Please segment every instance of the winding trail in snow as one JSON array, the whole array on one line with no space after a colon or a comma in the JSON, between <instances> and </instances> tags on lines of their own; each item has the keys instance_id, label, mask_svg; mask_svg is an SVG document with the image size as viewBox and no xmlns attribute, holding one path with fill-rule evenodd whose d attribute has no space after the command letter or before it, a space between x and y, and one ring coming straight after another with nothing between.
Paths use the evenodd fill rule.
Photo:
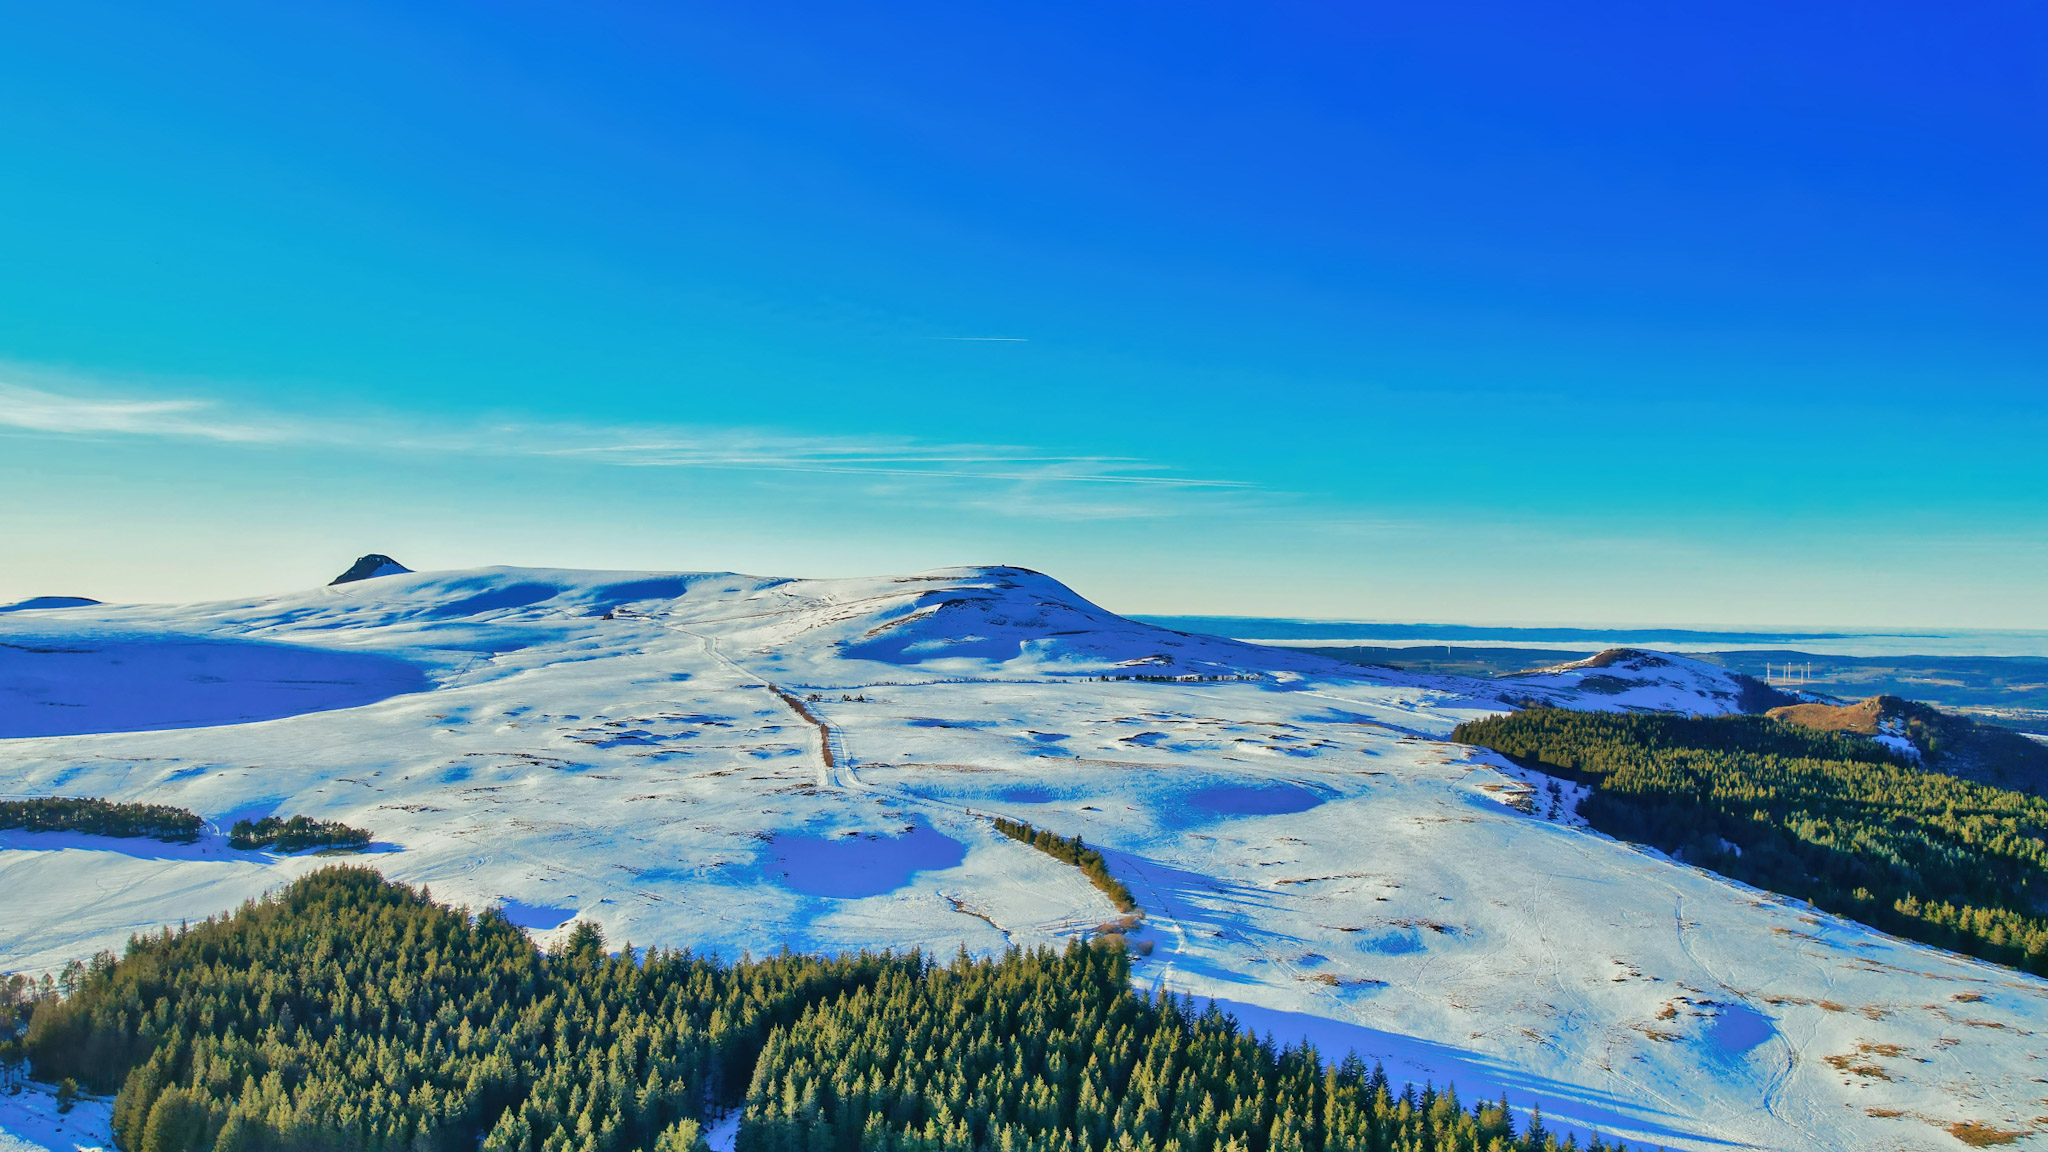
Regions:
<instances>
[{"instance_id":1,"label":"winding trail in snow","mask_svg":"<svg viewBox=\"0 0 2048 1152\"><path fill-rule=\"evenodd\" d=\"M798 698L783 688L727 656L713 637L664 621L665 627L698 640L706 654L723 667L765 688L818 735L818 754L817 783L820 788L834 787L835 760L829 728L806 708Z\"/></svg>"}]
</instances>

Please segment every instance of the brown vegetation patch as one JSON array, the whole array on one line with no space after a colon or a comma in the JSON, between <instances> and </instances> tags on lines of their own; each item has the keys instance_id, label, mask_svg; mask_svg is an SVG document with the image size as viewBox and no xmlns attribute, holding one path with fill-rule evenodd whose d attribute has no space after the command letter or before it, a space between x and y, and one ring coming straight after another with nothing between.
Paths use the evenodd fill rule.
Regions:
<instances>
[{"instance_id":1,"label":"brown vegetation patch","mask_svg":"<svg viewBox=\"0 0 2048 1152\"><path fill-rule=\"evenodd\" d=\"M2009 1144L2033 1133L2028 1129L2003 1129L1973 1121L1962 1121L1947 1126L1946 1131L1961 1142L1972 1147L1988 1147Z\"/></svg>"},{"instance_id":2,"label":"brown vegetation patch","mask_svg":"<svg viewBox=\"0 0 2048 1152\"><path fill-rule=\"evenodd\" d=\"M1360 987L1364 986L1383 987L1387 982L1370 978L1341 976L1334 973L1325 972L1299 978L1304 981L1315 983L1330 987Z\"/></svg>"},{"instance_id":3,"label":"brown vegetation patch","mask_svg":"<svg viewBox=\"0 0 2048 1152\"><path fill-rule=\"evenodd\" d=\"M1854 1054L1841 1054L1824 1057L1825 1062L1839 1071L1863 1077L1880 1079L1890 1081L1891 1077L1882 1067L1867 1061L1860 1061Z\"/></svg>"},{"instance_id":4,"label":"brown vegetation patch","mask_svg":"<svg viewBox=\"0 0 2048 1152\"><path fill-rule=\"evenodd\" d=\"M1905 1049L1897 1044L1859 1041L1853 1052L1824 1057L1824 1062L1839 1071L1863 1077L1891 1081L1891 1076L1883 1067L1865 1058L1871 1056L1886 1058L1896 1058L1905 1055Z\"/></svg>"},{"instance_id":5,"label":"brown vegetation patch","mask_svg":"<svg viewBox=\"0 0 2048 1152\"><path fill-rule=\"evenodd\" d=\"M1885 715L1885 697L1876 696L1852 705L1838 706L1810 703L1770 709L1765 713L1768 717L1819 731L1835 731L1874 735L1880 731L1880 724Z\"/></svg>"}]
</instances>

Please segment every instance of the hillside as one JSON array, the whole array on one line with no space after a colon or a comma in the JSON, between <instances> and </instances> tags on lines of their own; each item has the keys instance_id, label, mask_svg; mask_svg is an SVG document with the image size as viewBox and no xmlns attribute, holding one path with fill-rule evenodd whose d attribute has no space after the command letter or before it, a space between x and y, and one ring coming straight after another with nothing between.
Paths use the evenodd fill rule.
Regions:
<instances>
[{"instance_id":1,"label":"hillside","mask_svg":"<svg viewBox=\"0 0 2048 1152\"><path fill-rule=\"evenodd\" d=\"M1756 711L1795 699L1770 688L1754 678L1687 656L1628 648L1612 648L1583 659L1499 678L1500 682L1527 691L1564 690L1578 698L1560 706L1607 711L1664 711L1698 715L1718 715ZM1550 703L1531 698L1529 704Z\"/></svg>"},{"instance_id":2,"label":"hillside","mask_svg":"<svg viewBox=\"0 0 2048 1152\"><path fill-rule=\"evenodd\" d=\"M2011 731L1896 696L1878 695L1850 705L1808 703L1772 708L1768 716L1814 730L1860 734L1925 769L2003 787L2039 794L2048 793L2048 748Z\"/></svg>"},{"instance_id":3,"label":"hillside","mask_svg":"<svg viewBox=\"0 0 2048 1152\"><path fill-rule=\"evenodd\" d=\"M1912 938L2048 974L2048 920L2036 914L2048 901L2048 800L1913 767L1893 749L1842 730L1820 730L1761 716L1694 718L1538 709L1462 724L1454 738L1491 748L1530 768L1591 787L1575 811L1600 830Z\"/></svg>"},{"instance_id":4,"label":"hillside","mask_svg":"<svg viewBox=\"0 0 2048 1152\"><path fill-rule=\"evenodd\" d=\"M1529 701L1616 712L1676 700L1695 712L1736 710L1742 688L1727 671L1649 652L1502 681L1365 669L1310 654L1175 632L1115 616L1040 573L989 567L848 580L499 568L380 576L281 596L193 605L111 605L0 617L0 795L85 796L190 809L209 823L200 840L178 845L60 833L0 832L0 969L47 970L166 924L200 922L322 865L321 858L230 846L235 822L296 815L375 831L361 862L452 904L495 908L542 943L564 942L579 918L612 940L735 956L920 947L939 955L1061 944L1119 915L1079 868L999 832L994 816L1086 841L1144 912L1131 973L1136 985L1216 998L1258 1030L1384 1061L1395 1080L1455 1082L1462 1098L1540 1101L1547 1118L1655 1146L1832 1149L1952 1147L1951 1124L2029 1131L2038 1112L2036 1039L2048 1025L2048 984L1999 967L1889 937L1589 832L1543 794L1543 781L1492 754L1444 742L1456 726ZM99 666L128 669L124 692L89 692Z\"/></svg>"}]
</instances>

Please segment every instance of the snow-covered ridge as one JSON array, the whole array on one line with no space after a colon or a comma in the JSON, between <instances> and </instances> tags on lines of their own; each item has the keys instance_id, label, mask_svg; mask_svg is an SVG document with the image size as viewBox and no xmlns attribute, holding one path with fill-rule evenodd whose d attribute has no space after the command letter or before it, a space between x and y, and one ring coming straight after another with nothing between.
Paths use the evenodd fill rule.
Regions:
<instances>
[{"instance_id":1,"label":"snow-covered ridge","mask_svg":"<svg viewBox=\"0 0 2048 1152\"><path fill-rule=\"evenodd\" d=\"M95 606L102 602L90 598L71 596L37 596L6 605L0 605L0 613L7 613L27 611L43 611L52 609Z\"/></svg>"},{"instance_id":2,"label":"snow-covered ridge","mask_svg":"<svg viewBox=\"0 0 2048 1152\"><path fill-rule=\"evenodd\" d=\"M1897 940L1603 838L1572 819L1577 793L1445 739L1457 722L1521 703L1730 711L1740 688L1713 666L1647 652L1500 681L1417 676L1145 625L1105 611L1044 574L990 566L847 580L513 568L392 574L275 597L184 606L100 606L0 616L0 742L0 795L99 795L190 807L221 828L241 817L297 813L373 829L375 867L451 901L500 906L543 941L580 916L617 941L716 950L999 947L1056 942L1115 915L1079 873L992 831L988 814L1011 815L1097 845L1149 913L1139 980L1224 1001L1258 1027L1387 1060L1394 1074L1542 1103L1547 1116L1675 1148L1958 1148L1945 1126L1966 1120L2014 1132L2034 1126L2048 984ZM0 969L47 969L161 924L222 911L324 860L231 850L217 834L190 846L0 832ZM70 716L62 734L5 726Z\"/></svg>"},{"instance_id":3,"label":"snow-covered ridge","mask_svg":"<svg viewBox=\"0 0 2048 1152\"><path fill-rule=\"evenodd\" d=\"M1757 711L1788 700L1754 679L1688 656L1617 647L1585 659L1562 664L1498 681L1537 694L1537 701L1561 706L1603 710L1649 710L1715 715ZM1544 693L1563 693L1562 698L1544 698Z\"/></svg>"}]
</instances>

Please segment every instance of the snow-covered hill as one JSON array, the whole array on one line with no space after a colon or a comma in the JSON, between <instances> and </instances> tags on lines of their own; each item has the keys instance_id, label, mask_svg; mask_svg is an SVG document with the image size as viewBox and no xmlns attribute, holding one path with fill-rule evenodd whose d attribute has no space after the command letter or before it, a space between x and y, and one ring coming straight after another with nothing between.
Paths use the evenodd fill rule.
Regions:
<instances>
[{"instance_id":1,"label":"snow-covered hill","mask_svg":"<svg viewBox=\"0 0 2048 1152\"><path fill-rule=\"evenodd\" d=\"M718 950L1003 947L1088 932L1114 910L1076 871L992 831L989 813L1017 817L1100 846L1149 914L1139 980L1225 1001L1257 1027L1386 1060L1393 1074L1542 1102L1546 1115L1675 1148L1841 1149L1963 1147L1945 1130L1964 1121L2017 1133L2037 1126L2048 983L1884 936L1575 828L1487 753L1441 742L1458 721L1523 702L1724 711L1740 705L1741 684L1695 661L1638 652L1500 682L1421 677L1148 626L1109 614L1048 577L1015 568L972 568L856 580L506 569L391 574L259 601L173 606L93 606L0 616L0 796L96 795L188 806L222 827L243 816L301 813L373 829L371 864L451 901L500 905L544 940L575 916L600 923L612 941ZM231 850L217 833L191 845L0 832L0 969L47 969L155 926L215 913L326 860Z\"/></svg>"},{"instance_id":2,"label":"snow-covered hill","mask_svg":"<svg viewBox=\"0 0 2048 1152\"><path fill-rule=\"evenodd\" d=\"M1593 710L1632 710L1665 711L1710 715L1755 712L1794 701L1755 679L1687 656L1616 647L1585 659L1495 681L1528 693L1532 701Z\"/></svg>"}]
</instances>

